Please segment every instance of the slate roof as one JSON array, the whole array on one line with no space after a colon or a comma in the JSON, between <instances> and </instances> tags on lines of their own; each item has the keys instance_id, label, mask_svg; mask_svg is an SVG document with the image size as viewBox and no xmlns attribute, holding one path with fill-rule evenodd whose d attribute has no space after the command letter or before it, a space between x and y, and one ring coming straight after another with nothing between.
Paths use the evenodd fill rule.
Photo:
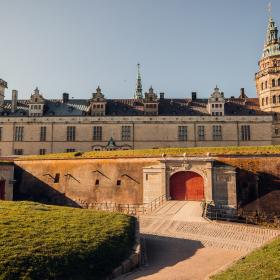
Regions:
<instances>
[{"instance_id":1,"label":"slate roof","mask_svg":"<svg viewBox=\"0 0 280 280\"><path fill-rule=\"evenodd\" d=\"M197 99L193 101L190 99L159 99L159 116L209 116L207 108L208 99ZM63 99L52 99L46 100L45 107L44 116L78 116L89 115L90 100L86 99L69 99L68 103L63 103ZM225 115L232 116L261 115L267 115L268 113L261 111L259 107L259 102L257 98L248 98L244 99L240 98L229 98L225 100ZM107 103L106 108L106 116L139 116L144 115L143 107L143 103L137 99L106 99ZM11 100L5 100L3 115L16 116L28 116L28 104L29 100L18 100L17 111L11 114Z\"/></svg>"}]
</instances>

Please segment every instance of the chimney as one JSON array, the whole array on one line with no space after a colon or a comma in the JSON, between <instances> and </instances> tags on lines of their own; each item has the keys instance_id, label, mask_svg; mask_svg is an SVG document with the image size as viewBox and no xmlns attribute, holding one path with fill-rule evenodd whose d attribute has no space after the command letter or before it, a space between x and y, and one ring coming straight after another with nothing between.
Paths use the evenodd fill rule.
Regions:
<instances>
[{"instance_id":1,"label":"chimney","mask_svg":"<svg viewBox=\"0 0 280 280\"><path fill-rule=\"evenodd\" d=\"M17 109L18 93L18 91L16 90L12 90L12 99L11 108L11 112L14 113Z\"/></svg>"},{"instance_id":2,"label":"chimney","mask_svg":"<svg viewBox=\"0 0 280 280\"><path fill-rule=\"evenodd\" d=\"M63 103L68 103L69 99L69 93L63 93Z\"/></svg>"},{"instance_id":3,"label":"chimney","mask_svg":"<svg viewBox=\"0 0 280 280\"><path fill-rule=\"evenodd\" d=\"M160 99L163 100L164 98L164 92L161 92L160 95Z\"/></svg>"},{"instance_id":4,"label":"chimney","mask_svg":"<svg viewBox=\"0 0 280 280\"><path fill-rule=\"evenodd\" d=\"M245 90L246 89L242 88L240 90L240 97L241 99L245 99Z\"/></svg>"},{"instance_id":5,"label":"chimney","mask_svg":"<svg viewBox=\"0 0 280 280\"><path fill-rule=\"evenodd\" d=\"M191 95L192 102L193 100L194 102L197 98L197 93L196 92L192 92Z\"/></svg>"}]
</instances>

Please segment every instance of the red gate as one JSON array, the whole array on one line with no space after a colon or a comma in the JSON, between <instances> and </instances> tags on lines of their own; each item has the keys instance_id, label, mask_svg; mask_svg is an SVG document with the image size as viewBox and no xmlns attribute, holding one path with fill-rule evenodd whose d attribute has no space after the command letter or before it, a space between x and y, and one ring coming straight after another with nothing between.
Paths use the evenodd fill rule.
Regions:
<instances>
[{"instance_id":1,"label":"red gate","mask_svg":"<svg viewBox=\"0 0 280 280\"><path fill-rule=\"evenodd\" d=\"M172 199L177 200L192 200L199 201L204 200L204 185L202 176L194 172L188 171L184 171L176 173L170 177L170 195Z\"/></svg>"}]
</instances>

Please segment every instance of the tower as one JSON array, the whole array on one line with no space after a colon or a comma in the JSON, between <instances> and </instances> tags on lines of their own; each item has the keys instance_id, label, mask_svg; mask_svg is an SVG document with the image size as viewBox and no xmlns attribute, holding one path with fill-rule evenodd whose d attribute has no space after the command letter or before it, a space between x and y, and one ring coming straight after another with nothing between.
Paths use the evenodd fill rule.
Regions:
<instances>
[{"instance_id":1,"label":"tower","mask_svg":"<svg viewBox=\"0 0 280 280\"><path fill-rule=\"evenodd\" d=\"M270 15L269 19L263 51L262 56L258 63L259 67L259 71L255 75L256 89L259 102L261 110L269 112L276 112L280 113L280 40L278 37L278 30L276 25L272 17Z\"/></svg>"},{"instance_id":2,"label":"tower","mask_svg":"<svg viewBox=\"0 0 280 280\"><path fill-rule=\"evenodd\" d=\"M8 86L7 87L7 82L3 81L5 80L0 79L0 111L3 111L4 104L5 90Z\"/></svg>"},{"instance_id":3,"label":"tower","mask_svg":"<svg viewBox=\"0 0 280 280\"><path fill-rule=\"evenodd\" d=\"M140 65L138 62L137 67L137 71L138 69L137 76L136 87L134 97L136 99L141 99L143 98L142 91L142 84L140 70Z\"/></svg>"}]
</instances>

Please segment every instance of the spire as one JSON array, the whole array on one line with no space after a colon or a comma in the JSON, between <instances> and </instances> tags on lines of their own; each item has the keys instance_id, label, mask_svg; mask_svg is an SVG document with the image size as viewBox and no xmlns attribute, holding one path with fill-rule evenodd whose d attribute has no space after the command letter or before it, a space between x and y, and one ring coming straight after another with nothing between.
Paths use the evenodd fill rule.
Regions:
<instances>
[{"instance_id":1,"label":"spire","mask_svg":"<svg viewBox=\"0 0 280 280\"><path fill-rule=\"evenodd\" d=\"M271 5L269 8L270 14L268 24L265 41L263 53L262 58L263 56L263 58L280 54L280 41L278 37L278 29L271 15Z\"/></svg>"},{"instance_id":2,"label":"spire","mask_svg":"<svg viewBox=\"0 0 280 280\"><path fill-rule=\"evenodd\" d=\"M142 83L140 71L140 65L138 62L137 67L138 72L137 75L136 88L134 97L135 99L139 99L143 98L142 93Z\"/></svg>"},{"instance_id":3,"label":"spire","mask_svg":"<svg viewBox=\"0 0 280 280\"><path fill-rule=\"evenodd\" d=\"M267 46L271 44L275 44L279 42L278 39L278 30L272 17L270 16L267 30L266 37L265 45Z\"/></svg>"}]
</instances>

